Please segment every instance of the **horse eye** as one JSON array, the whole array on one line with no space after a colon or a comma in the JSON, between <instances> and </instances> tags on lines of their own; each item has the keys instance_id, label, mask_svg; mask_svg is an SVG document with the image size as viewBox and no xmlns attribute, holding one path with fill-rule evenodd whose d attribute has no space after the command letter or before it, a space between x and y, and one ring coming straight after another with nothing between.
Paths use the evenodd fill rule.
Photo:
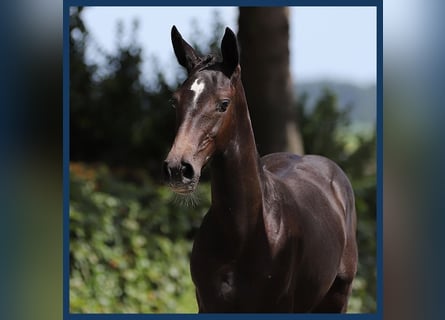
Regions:
<instances>
[{"instance_id":1,"label":"horse eye","mask_svg":"<svg viewBox=\"0 0 445 320\"><path fill-rule=\"evenodd\" d=\"M217 111L221 112L225 112L228 107L230 103L230 100L226 99L223 100L219 102L217 107Z\"/></svg>"}]
</instances>

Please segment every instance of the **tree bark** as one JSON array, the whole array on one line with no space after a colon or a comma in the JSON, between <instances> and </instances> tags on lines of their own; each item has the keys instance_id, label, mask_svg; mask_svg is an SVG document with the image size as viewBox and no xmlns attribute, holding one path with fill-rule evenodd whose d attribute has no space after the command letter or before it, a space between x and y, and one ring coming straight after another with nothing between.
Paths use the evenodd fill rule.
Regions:
<instances>
[{"instance_id":1,"label":"tree bark","mask_svg":"<svg viewBox=\"0 0 445 320\"><path fill-rule=\"evenodd\" d=\"M289 9L285 7L239 7L239 30L238 37L241 51L240 56L243 84L246 92L247 100L251 114L251 118L259 153L262 155L274 152L285 151L301 154L303 153L303 146L301 136L297 126L295 115L293 111L294 97L291 77L289 69Z\"/></svg>"}]
</instances>

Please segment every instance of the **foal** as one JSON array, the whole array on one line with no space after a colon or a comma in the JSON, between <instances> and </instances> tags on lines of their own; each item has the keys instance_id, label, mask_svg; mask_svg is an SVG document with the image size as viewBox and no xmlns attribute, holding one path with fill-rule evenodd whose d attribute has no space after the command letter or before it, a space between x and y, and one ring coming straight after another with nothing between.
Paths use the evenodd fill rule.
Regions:
<instances>
[{"instance_id":1,"label":"foal","mask_svg":"<svg viewBox=\"0 0 445 320\"><path fill-rule=\"evenodd\" d=\"M191 273L196 289L199 312L345 312L357 266L356 217L353 192L347 177L335 163L323 157L311 155L302 156L286 153L275 153L259 158L257 151L242 83L237 40L233 32L227 27L221 44L222 62L212 56L200 57L173 26L171 34L174 51L179 63L187 69L189 76L173 95L173 104L176 109L177 133L172 147L164 163L164 173L171 188L179 194L188 194L194 191L199 181L202 168L209 162L211 170L211 191L212 203L196 236L191 257Z\"/></svg>"}]
</instances>

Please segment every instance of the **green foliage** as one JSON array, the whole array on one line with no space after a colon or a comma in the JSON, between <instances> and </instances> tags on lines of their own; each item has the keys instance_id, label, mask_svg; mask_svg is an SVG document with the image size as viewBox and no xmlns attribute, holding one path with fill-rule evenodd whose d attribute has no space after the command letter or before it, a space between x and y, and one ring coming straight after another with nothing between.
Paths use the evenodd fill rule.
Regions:
<instances>
[{"instance_id":1,"label":"green foliage","mask_svg":"<svg viewBox=\"0 0 445 320\"><path fill-rule=\"evenodd\" d=\"M198 195L201 200L195 208L182 206L174 197L173 193L164 186L155 186L143 172L111 171L105 166L94 167L77 163L71 163L70 204L70 311L85 313L114 313L193 312L197 311L193 285L190 278L189 267L189 256L192 244L192 235L199 225L209 205L208 186L202 185Z\"/></svg>"},{"instance_id":2,"label":"green foliage","mask_svg":"<svg viewBox=\"0 0 445 320\"><path fill-rule=\"evenodd\" d=\"M327 88L316 103L315 107L310 113L305 105L306 96L301 97L297 108L298 118L306 153L323 155L336 162L347 174L351 181L355 195L358 223L357 242L358 240L359 261L357 277L354 281L352 296L349 302L348 312L376 312L376 306L376 171L375 161L376 139L375 130L371 136L364 134L357 134L352 130L348 132L351 107L341 109L338 104L336 96Z\"/></svg>"},{"instance_id":3,"label":"green foliage","mask_svg":"<svg viewBox=\"0 0 445 320\"><path fill-rule=\"evenodd\" d=\"M368 172L375 172L375 155L376 137L374 129L371 135L363 133L355 133L350 123L352 104L342 109L339 107L336 95L330 90L326 88L323 94L316 103L314 108L310 113L306 107L307 96L304 95L300 97L297 109L299 123L304 142L305 150L307 154L318 154L323 155L335 161L350 177L357 178Z\"/></svg>"},{"instance_id":4,"label":"green foliage","mask_svg":"<svg viewBox=\"0 0 445 320\"><path fill-rule=\"evenodd\" d=\"M123 42L123 28L121 27L117 37L117 52L112 54L101 53L106 61L106 68L90 65L85 62L85 50L87 45L92 45L89 35L82 22L81 15L82 9L72 9L70 32L70 132L71 137L70 150L71 161L104 161L111 165L122 165L138 167L145 167L155 176L159 174L160 170L158 159L164 157L172 140L175 129L175 115L169 103L172 90L166 82L159 70L155 70L153 77L158 84L155 88L147 89L141 79L142 49L136 40L137 22L133 25L131 41L127 43Z\"/></svg>"}]
</instances>

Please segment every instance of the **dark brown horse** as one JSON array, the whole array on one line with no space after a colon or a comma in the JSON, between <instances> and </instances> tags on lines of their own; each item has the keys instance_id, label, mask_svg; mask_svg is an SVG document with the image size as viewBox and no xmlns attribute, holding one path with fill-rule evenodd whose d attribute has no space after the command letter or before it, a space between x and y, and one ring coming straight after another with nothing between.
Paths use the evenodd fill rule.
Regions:
<instances>
[{"instance_id":1,"label":"dark brown horse","mask_svg":"<svg viewBox=\"0 0 445 320\"><path fill-rule=\"evenodd\" d=\"M353 192L347 177L335 163L323 157L310 155L300 157L289 153L276 153L259 158L257 151L242 83L237 40L233 32L227 28L221 44L222 62L212 56L200 57L173 26L172 41L178 62L188 70L188 78L172 96L178 123L176 138L164 164L164 173L169 184L176 193L185 194L193 192L198 184L202 168L209 162L211 169L211 188L212 204L202 223L194 243L191 259L191 273L195 283L199 312L345 312L357 266L356 221Z\"/></svg>"}]
</instances>

